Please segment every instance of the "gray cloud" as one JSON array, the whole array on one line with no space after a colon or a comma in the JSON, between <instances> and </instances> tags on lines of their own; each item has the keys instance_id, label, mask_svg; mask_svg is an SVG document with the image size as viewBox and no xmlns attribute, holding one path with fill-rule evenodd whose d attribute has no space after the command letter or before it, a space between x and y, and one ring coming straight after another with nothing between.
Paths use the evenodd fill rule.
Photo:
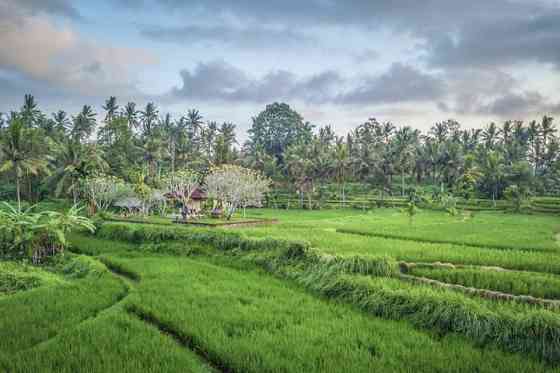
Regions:
<instances>
[{"instance_id":1,"label":"gray cloud","mask_svg":"<svg viewBox=\"0 0 560 373\"><path fill-rule=\"evenodd\" d=\"M487 102L501 96L512 93L519 89L521 84L510 74L500 70L492 68L487 69L475 68L465 68L461 69L450 69L445 73L445 77L453 103L452 105L448 103L446 111L451 111L457 114L464 114L481 113L481 107L487 104Z\"/></svg>"},{"instance_id":2,"label":"gray cloud","mask_svg":"<svg viewBox=\"0 0 560 373\"><path fill-rule=\"evenodd\" d=\"M495 19L497 15L504 18L522 14L526 15L547 8L545 4L534 2L524 2L505 0L473 0L466 2L439 0L427 0L423 1L409 0L385 1L358 0L338 1L312 0L306 1L294 0L272 1L248 0L231 1L227 0L194 0L187 2L180 0L155 0L162 7L172 12L183 11L194 12L216 16L230 15L245 19L257 20L262 23L276 23L296 25L327 24L346 25L361 25L369 28L373 25L389 25L403 27L407 30L421 30L426 31L456 26L461 23L468 24L473 20ZM138 3L130 0L120 0L121 4L139 8ZM146 8L154 5L144 1Z\"/></svg>"},{"instance_id":3,"label":"gray cloud","mask_svg":"<svg viewBox=\"0 0 560 373\"><path fill-rule=\"evenodd\" d=\"M364 104L389 103L411 101L431 101L443 97L446 91L445 83L441 78L423 72L413 67L395 62L386 73L378 76L365 78L361 85L355 89L340 95L336 101L347 104Z\"/></svg>"},{"instance_id":4,"label":"gray cloud","mask_svg":"<svg viewBox=\"0 0 560 373\"><path fill-rule=\"evenodd\" d=\"M332 87L342 79L334 72L326 72L306 78L300 79L293 73L283 70L270 72L259 79L251 77L243 71L223 61L214 61L206 63L199 63L192 71L186 70L181 71L182 87L173 89L171 94L176 97L201 99L206 100L214 100L248 102L255 102L260 103L277 99L300 99L310 102L323 102L329 99Z\"/></svg>"},{"instance_id":5,"label":"gray cloud","mask_svg":"<svg viewBox=\"0 0 560 373\"><path fill-rule=\"evenodd\" d=\"M310 42L310 38L298 32L285 28L275 28L259 26L239 27L224 24L216 26L208 26L192 25L175 27L163 26L152 26L146 25L140 27L140 34L154 41L169 42L180 44L225 44L240 47L277 48L280 46L306 44Z\"/></svg>"},{"instance_id":6,"label":"gray cloud","mask_svg":"<svg viewBox=\"0 0 560 373\"><path fill-rule=\"evenodd\" d=\"M354 81L342 78L337 72L329 71L307 77L301 78L290 72L282 70L270 72L260 78L251 77L243 71L222 61L215 61L207 63L200 63L192 70L181 70L182 87L173 89L172 95L176 97L215 100L249 102L263 102L281 99L293 99L313 103L368 104L431 100L441 97L445 91L445 84L441 79L422 72L412 67L400 64L393 64L387 72L375 77L359 77L360 84L354 88L344 89Z\"/></svg>"},{"instance_id":7,"label":"gray cloud","mask_svg":"<svg viewBox=\"0 0 560 373\"><path fill-rule=\"evenodd\" d=\"M187 2L179 0L154 0L161 8L173 13L186 12L214 20L244 24L270 25L289 30L294 28L303 29L326 26L357 27L365 32L380 29L388 29L401 34L405 34L422 41L427 61L438 66L459 66L512 64L527 61L535 61L560 64L560 21L560 8L554 2L509 0L477 0L465 1L431 0L420 1L412 0L382 1L360 0L337 1L313 0L305 1L295 0L273 1L247 0L234 1L220 0L195 0ZM230 36L217 35L219 28L204 30L192 30L194 35L199 35L204 39L250 40L250 36L243 33L236 35L235 29ZM279 38L276 33L262 33L262 40ZM130 0L119 0L126 4ZM190 38L184 32L183 37Z\"/></svg>"},{"instance_id":8,"label":"gray cloud","mask_svg":"<svg viewBox=\"0 0 560 373\"><path fill-rule=\"evenodd\" d=\"M532 62L551 63L560 67L560 21L560 11L551 10L547 14L539 15L534 17L524 14L512 19L497 19L493 22L485 23L478 22L470 27L463 28L457 36L446 35L436 40L432 40L428 59L432 64L440 66L500 66L525 62Z\"/></svg>"},{"instance_id":9,"label":"gray cloud","mask_svg":"<svg viewBox=\"0 0 560 373\"><path fill-rule=\"evenodd\" d=\"M533 91L526 91L521 93L508 93L479 108L479 113L494 115L502 117L509 117L532 114L537 115L547 113L556 113L560 112L560 104L553 104L547 101L540 93Z\"/></svg>"}]
</instances>

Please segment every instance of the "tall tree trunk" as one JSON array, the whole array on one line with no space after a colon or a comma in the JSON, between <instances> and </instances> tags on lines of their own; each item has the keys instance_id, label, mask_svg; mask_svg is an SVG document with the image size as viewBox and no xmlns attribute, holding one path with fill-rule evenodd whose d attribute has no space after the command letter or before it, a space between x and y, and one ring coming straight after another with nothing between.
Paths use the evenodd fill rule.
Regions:
<instances>
[{"instance_id":1,"label":"tall tree trunk","mask_svg":"<svg viewBox=\"0 0 560 373\"><path fill-rule=\"evenodd\" d=\"M76 205L78 201L77 188L75 178L72 178L72 187L73 201L74 205Z\"/></svg>"},{"instance_id":2,"label":"tall tree trunk","mask_svg":"<svg viewBox=\"0 0 560 373\"><path fill-rule=\"evenodd\" d=\"M175 148L175 143L173 140L172 144L171 159L171 169L173 175L175 171L175 159L176 155Z\"/></svg>"},{"instance_id":3,"label":"tall tree trunk","mask_svg":"<svg viewBox=\"0 0 560 373\"><path fill-rule=\"evenodd\" d=\"M401 194L404 198L405 192L405 183L404 178L405 178L404 174L404 170L402 170L401 173Z\"/></svg>"},{"instance_id":4,"label":"tall tree trunk","mask_svg":"<svg viewBox=\"0 0 560 373\"><path fill-rule=\"evenodd\" d=\"M21 197L20 184L20 180L19 176L16 176L16 193L18 206L18 210L21 211Z\"/></svg>"}]
</instances>

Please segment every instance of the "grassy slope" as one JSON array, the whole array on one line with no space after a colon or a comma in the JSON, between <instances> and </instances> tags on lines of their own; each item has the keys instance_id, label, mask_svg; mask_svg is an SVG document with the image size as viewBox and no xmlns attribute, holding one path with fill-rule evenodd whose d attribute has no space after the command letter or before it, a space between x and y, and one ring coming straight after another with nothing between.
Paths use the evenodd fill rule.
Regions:
<instances>
[{"instance_id":1,"label":"grassy slope","mask_svg":"<svg viewBox=\"0 0 560 373\"><path fill-rule=\"evenodd\" d=\"M111 273L100 263L88 258L79 257L64 268L69 274L55 283L0 298L0 371L17 372L74 372L78 371L99 372L175 372L179 371L208 372L207 366L198 359L195 354L181 347L174 341L164 336L158 331L127 315L120 306L130 290L127 284ZM90 265L88 273L77 279L71 278L84 269L84 265Z\"/></svg>"},{"instance_id":2,"label":"grassy slope","mask_svg":"<svg viewBox=\"0 0 560 373\"><path fill-rule=\"evenodd\" d=\"M212 372L194 353L187 350L155 328L119 309L113 309L64 332L57 337L32 349L16 353L6 358L3 365L9 372L55 372L60 373L87 372L124 372L134 373L139 372L193 372Z\"/></svg>"},{"instance_id":3,"label":"grassy slope","mask_svg":"<svg viewBox=\"0 0 560 373\"><path fill-rule=\"evenodd\" d=\"M415 276L424 277L444 282L483 289L493 290L516 295L531 295L537 297L549 299L560 299L560 278L552 275L530 272L482 270L476 267L470 268L459 268L455 269L441 268L431 268L415 267L409 273Z\"/></svg>"},{"instance_id":4,"label":"grassy slope","mask_svg":"<svg viewBox=\"0 0 560 373\"><path fill-rule=\"evenodd\" d=\"M424 211L420 212L414 225L419 224L417 231L421 231L420 227L429 225L430 220L435 220L443 238L450 240L456 236L455 229L464 225L473 226L472 230L478 232L479 243L490 242L486 237L487 226L493 225L492 231L495 236L492 240L498 240L504 245L511 245L514 249L518 235L532 240L537 244L550 249L554 246L558 252L530 252L515 250L492 249L453 244L431 243L363 236L336 232L336 229L358 226L369 229L373 226L392 227L404 236L409 229L407 218L394 209L379 209L370 214L360 214L352 210L309 211L300 218L301 210L266 210L251 212L257 216L269 217L278 214L281 223L273 226L238 229L253 237L267 237L299 239L310 241L312 245L328 253L335 253L343 255L389 255L399 260L415 262L434 262L438 261L462 264L500 266L506 268L560 274L560 246L550 238L560 226L560 219L550 216L531 216L509 215L501 213L479 213L473 221L460 222L440 212ZM534 234L533 229L538 232L545 228L546 233ZM519 231L512 239L511 231ZM516 224L519 219L523 224Z\"/></svg>"},{"instance_id":5,"label":"grassy slope","mask_svg":"<svg viewBox=\"0 0 560 373\"><path fill-rule=\"evenodd\" d=\"M118 242L85 238L75 235L72 241L86 253L104 256L126 271L138 273L140 279L132 293L116 306L111 306L125 295L126 288L121 280L109 274L71 281L69 285L41 287L0 299L0 325L0 368L10 371L53 371L70 372L80 369L94 372L173 371L208 371L208 366L199 357L150 325L126 313L127 307L151 316L161 325L193 342L210 358L224 366L246 371L432 371L547 371L546 366L518 355L505 353L492 347L476 348L470 342L453 334L443 337L420 331L405 322L389 321L367 316L352 307L320 300L291 285L256 271L241 271L196 260L139 252L137 246ZM482 264L560 273L560 263L558 254L498 250L367 237L337 233L337 228L354 224L369 227L371 221L379 218L392 224L401 218L388 216L386 210L378 210L371 216L354 211L284 212L277 216L274 210L253 211L255 217L280 217L283 223L276 226L243 229L248 235L309 240L324 251L348 254L388 254L403 260L420 261L440 260L461 263ZM500 224L501 214L489 214L485 224ZM552 230L556 229L557 219L541 223ZM450 236L454 231L443 221L441 230ZM413 287L395 282L393 286L413 292ZM535 242L547 246L548 237ZM512 307L512 312L523 312L522 307Z\"/></svg>"},{"instance_id":6,"label":"grassy slope","mask_svg":"<svg viewBox=\"0 0 560 373\"><path fill-rule=\"evenodd\" d=\"M64 283L65 281L62 277L51 272L30 265L26 265L18 262L5 261L7 262L0 262L0 299L5 296L12 295L18 292L29 290L45 286L55 286Z\"/></svg>"},{"instance_id":7,"label":"grassy slope","mask_svg":"<svg viewBox=\"0 0 560 373\"><path fill-rule=\"evenodd\" d=\"M348 306L319 300L281 281L256 272L239 271L185 258L158 258L121 259L121 264L130 270L138 272L142 278L137 291L130 301L142 312L150 315L169 328L187 336L222 365L237 371L263 372L270 371L312 372L361 371L502 371L513 369L518 371L545 370L540 364L490 348L477 349L463 339L453 335L439 339L414 329L409 324L368 317Z\"/></svg>"},{"instance_id":8,"label":"grassy slope","mask_svg":"<svg viewBox=\"0 0 560 373\"><path fill-rule=\"evenodd\" d=\"M375 234L388 234L397 237L422 239L432 241L444 241L464 245L471 244L512 248L530 248L554 251L560 250L553 235L560 227L560 221L556 216L509 214L497 212L479 212L472 218L465 218L461 215L457 217L451 217L442 212L427 210L419 211L410 225L408 216L397 209L377 209L367 213L360 213L354 210L333 210L311 211L305 212L306 218L302 219L302 210L267 210L252 210L248 216L277 217L286 225L300 225L307 223L320 223L324 228L347 229L356 229Z\"/></svg>"}]
</instances>

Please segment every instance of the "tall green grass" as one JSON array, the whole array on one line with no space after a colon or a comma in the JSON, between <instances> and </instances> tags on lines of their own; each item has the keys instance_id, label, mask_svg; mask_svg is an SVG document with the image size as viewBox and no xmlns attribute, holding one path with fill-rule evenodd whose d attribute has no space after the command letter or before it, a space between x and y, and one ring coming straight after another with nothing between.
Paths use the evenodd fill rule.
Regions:
<instances>
[{"instance_id":1,"label":"tall green grass","mask_svg":"<svg viewBox=\"0 0 560 373\"><path fill-rule=\"evenodd\" d=\"M0 371L14 373L46 372L53 373L73 373L77 372L100 373L135 373L142 372L157 373L161 372L170 373L181 372L204 373L214 372L193 352L188 350L155 328L126 313L121 307L103 313L71 328L65 328L55 337L30 349L8 354L0 354ZM66 317L70 315L63 312Z\"/></svg>"},{"instance_id":2,"label":"tall green grass","mask_svg":"<svg viewBox=\"0 0 560 373\"><path fill-rule=\"evenodd\" d=\"M258 254L252 257L253 261L276 274L293 280L311 290L326 297L354 304L375 315L393 319L406 319L423 328L434 329L442 333L454 332L463 334L478 344L487 345L497 345L509 351L529 354L552 363L560 363L560 314L539 307L506 302L499 302L480 299L473 299L462 294L442 289L437 289L427 286L409 284L395 278L368 276L354 273L350 274L334 271L329 267L310 260L303 254L299 260L292 258L286 259L282 253L276 257L269 255L259 258Z\"/></svg>"},{"instance_id":3,"label":"tall green grass","mask_svg":"<svg viewBox=\"0 0 560 373\"><path fill-rule=\"evenodd\" d=\"M446 371L466 372L477 371L545 371L546 367L533 360L502 352L494 348L478 349L453 334L438 338L414 329L407 323L379 319L361 314L352 307L317 299L281 281L251 270L240 271L185 258L161 258L130 258L123 263L129 270L138 272L142 278L135 293L130 299L131 311L147 316L161 327L190 341L217 365L232 371L257 372L335 372L408 371L423 372Z\"/></svg>"},{"instance_id":4,"label":"tall green grass","mask_svg":"<svg viewBox=\"0 0 560 373\"><path fill-rule=\"evenodd\" d=\"M297 240L306 239L312 247L317 248L328 254L341 255L377 256L381 255L390 256L400 261L415 262L446 262L458 264L498 266L510 269L560 274L560 254L549 252L528 252L515 250L488 249L459 245L426 243L407 240L390 240L378 237L361 236L336 232L333 228L327 228L321 225L315 226L311 225L287 226L278 225L273 227L249 228L239 229L240 232L250 237L257 238L267 237L272 238L290 237Z\"/></svg>"},{"instance_id":5,"label":"tall green grass","mask_svg":"<svg viewBox=\"0 0 560 373\"><path fill-rule=\"evenodd\" d=\"M126 290L121 281L108 272L104 266L88 258L82 258L78 257L69 261L62 269L69 278L78 277L57 286L45 286L12 295L0 299L0 356L8 357L19 351L30 348L54 337L66 328L72 327L89 318L95 317L98 312L111 306L121 299L126 295Z\"/></svg>"},{"instance_id":6,"label":"tall green grass","mask_svg":"<svg viewBox=\"0 0 560 373\"><path fill-rule=\"evenodd\" d=\"M396 209L378 209L369 213L359 214L352 214L344 210L339 212L333 211L320 211L312 212L272 210L255 211L265 217L275 216L280 220L281 224L269 228L270 230L287 228L326 228L355 231L385 237L408 239L425 242L436 243L446 243L482 247L559 252L560 248L557 244L554 233L560 226L560 220L554 216L511 214L500 212L479 212L472 215L452 217L443 212L423 210L415 216L412 225L405 214Z\"/></svg>"},{"instance_id":7,"label":"tall green grass","mask_svg":"<svg viewBox=\"0 0 560 373\"><path fill-rule=\"evenodd\" d=\"M36 288L42 286L55 286L64 282L64 279L60 276L53 273L34 266L24 264L20 262L5 261L0 263L0 297L8 295L12 295L19 292Z\"/></svg>"},{"instance_id":8,"label":"tall green grass","mask_svg":"<svg viewBox=\"0 0 560 373\"><path fill-rule=\"evenodd\" d=\"M444 282L482 289L487 289L517 295L528 295L540 298L551 299L560 299L560 278L552 275L530 272L508 271L501 271L482 269L474 267L460 268L429 267L423 266L413 266L409 272L411 275L428 278Z\"/></svg>"}]
</instances>

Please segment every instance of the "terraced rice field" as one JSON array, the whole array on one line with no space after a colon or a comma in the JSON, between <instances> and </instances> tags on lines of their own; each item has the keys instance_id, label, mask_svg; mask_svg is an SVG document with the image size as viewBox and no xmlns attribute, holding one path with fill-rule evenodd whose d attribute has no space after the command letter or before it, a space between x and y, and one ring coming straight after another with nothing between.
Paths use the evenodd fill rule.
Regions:
<instances>
[{"instance_id":1,"label":"terraced rice field","mask_svg":"<svg viewBox=\"0 0 560 373\"><path fill-rule=\"evenodd\" d=\"M297 210L250 210L248 218L279 218L279 224L226 230L155 224L106 222L94 236L82 234L72 235L73 253L43 268L31 268L15 263L0 262L0 371L13 372L221 372L435 372L530 372L560 371L560 256L557 236L560 226L559 217L480 212L472 216L451 217L439 212L421 211L412 223L396 209L379 209L368 213L352 210L305 211Z\"/></svg>"}]
</instances>

